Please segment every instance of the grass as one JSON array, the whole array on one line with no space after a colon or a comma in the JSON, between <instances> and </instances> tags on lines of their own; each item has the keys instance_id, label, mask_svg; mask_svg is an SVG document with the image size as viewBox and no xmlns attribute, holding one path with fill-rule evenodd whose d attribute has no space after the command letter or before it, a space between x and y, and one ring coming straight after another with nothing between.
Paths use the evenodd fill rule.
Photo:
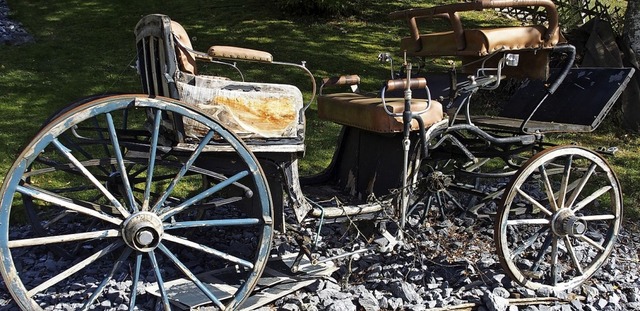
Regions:
<instances>
[{"instance_id":1,"label":"grass","mask_svg":"<svg viewBox=\"0 0 640 311\"><path fill-rule=\"evenodd\" d=\"M375 1L359 18L330 19L290 18L275 8L270 1L248 0L233 2L220 0L170 1L145 0L130 2L98 0L90 1L71 0L63 1L25 1L9 0L12 18L21 22L35 38L36 43L19 46L3 46L0 50L0 144L5 147L0 151L0 172L6 172L22 148L37 131L48 116L75 100L88 95L115 92L141 92L139 80L135 70L135 46L133 28L142 16L152 13L162 13L181 23L189 33L196 50L205 50L212 45L231 45L263 50L272 53L277 61L299 62L304 61L316 77L340 74L360 74L365 88L374 89L389 75L387 65L377 62L378 52L390 52L399 60L398 42L400 38L409 34L404 23L387 19L387 13L417 4L407 0ZM579 140L586 145L595 147L616 145L622 149L611 161L624 184L626 209L636 218L640 207L640 188L634 184L640 176L640 163L637 158L640 142L637 137L616 135L614 130L602 130L594 134L574 137L564 136L555 138L561 140ZM319 121L313 104L307 112L308 153L301 164L304 172L316 172L328 164L339 129L337 125ZM247 71L250 80L264 80L297 84L309 98L309 85L303 75L294 74L271 67L248 66ZM473 14L468 25L491 25L497 23L512 23L493 14ZM421 5L430 6L453 1L437 0ZM204 70L216 73L215 67Z\"/></svg>"}]
</instances>

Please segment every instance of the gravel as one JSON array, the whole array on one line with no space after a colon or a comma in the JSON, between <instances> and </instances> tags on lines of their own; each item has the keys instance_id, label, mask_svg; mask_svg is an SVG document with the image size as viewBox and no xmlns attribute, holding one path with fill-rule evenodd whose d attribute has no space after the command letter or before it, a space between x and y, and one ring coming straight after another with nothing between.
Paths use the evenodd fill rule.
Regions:
<instances>
[{"instance_id":1,"label":"gravel","mask_svg":"<svg viewBox=\"0 0 640 311\"><path fill-rule=\"evenodd\" d=\"M316 310L320 311L337 310L414 310L451 309L492 311L539 310L640 310L640 273L638 269L640 233L637 227L627 222L618 237L618 241L611 256L592 278L579 287L566 291L533 290L519 286L506 275L499 262L494 248L492 222L479 218L469 226L469 220L450 216L444 222L433 216L423 224L405 232L406 241L385 253L373 251L335 260L339 270L327 278L318 280L310 286L281 298L262 310ZM370 223L363 222L351 225L339 224L323 226L319 247L316 251L322 258L372 246L371 239L358 236ZM110 281L96 310L126 310L129 298L127 292L132 282L125 276ZM38 271L28 271L28 277L46 279L60 272L58 266L68 266L45 248L42 253L31 253L18 265L25 265L32 261L40 261L45 269ZM84 271L83 281L70 284L66 294L72 295L82 293L87 289L96 287L109 266ZM14 311L18 310L0 281L0 310ZM139 295L138 306L143 310L156 310L157 300L153 295ZM57 305L53 310L74 310L81 306L81 300L71 305ZM139 289L151 285L152 275L143 275ZM292 245L277 248L283 253L294 250ZM19 236L22 229L18 227L11 230L11 236ZM48 292L46 301L54 301L56 293ZM165 270L171 267L160 263ZM276 241L287 240L277 236ZM236 240L242 237L229 237ZM356 224L360 230L354 230Z\"/></svg>"},{"instance_id":2,"label":"gravel","mask_svg":"<svg viewBox=\"0 0 640 311\"><path fill-rule=\"evenodd\" d=\"M274 306L279 310L291 300L302 301L304 309L312 306L320 310L335 310L328 306L349 301L355 304L358 310L425 310L437 308L452 308L486 310L640 310L640 274L638 270L640 234L636 226L627 222L618 237L618 242L611 256L592 278L579 287L565 291L533 290L519 286L505 275L495 252L492 222L479 220L470 226L459 226L455 223L465 224L469 221L453 217L440 223L435 217L422 227L410 232L406 242L387 253L370 253L358 256L357 260L344 259L339 262L340 270L333 275L334 289L317 291L319 284L330 284L327 280L320 281L302 291L296 292L277 301ZM346 236L341 227L325 228L323 243L334 248L340 244L340 238ZM363 241L344 244L344 249L352 248L354 243L361 247L369 246ZM321 249L320 253L337 253ZM340 284L340 292L334 288Z\"/></svg>"}]
</instances>

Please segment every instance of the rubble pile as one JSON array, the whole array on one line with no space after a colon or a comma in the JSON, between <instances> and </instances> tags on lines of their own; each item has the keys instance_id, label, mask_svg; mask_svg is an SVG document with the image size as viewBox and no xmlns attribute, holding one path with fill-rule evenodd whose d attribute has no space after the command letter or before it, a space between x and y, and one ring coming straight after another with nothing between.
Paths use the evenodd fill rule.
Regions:
<instances>
[{"instance_id":1,"label":"rubble pile","mask_svg":"<svg viewBox=\"0 0 640 311\"><path fill-rule=\"evenodd\" d=\"M640 274L638 270L638 245L640 238L637 228L623 229L611 256L593 277L580 287L556 291L527 289L510 280L500 265L493 241L493 223L488 219L469 224L469 219L450 217L445 221L432 220L408 232L407 241L396 246L393 251L385 253L372 252L338 260L340 270L332 275L332 279L319 280L312 286L278 300L275 305L277 310L295 311L300 310L364 310L368 311L387 310L528 310L640 310ZM323 246L331 246L317 251L328 256L370 246L366 241L347 243L344 247L339 247L345 236L338 227L335 232L323 231Z\"/></svg>"}]
</instances>

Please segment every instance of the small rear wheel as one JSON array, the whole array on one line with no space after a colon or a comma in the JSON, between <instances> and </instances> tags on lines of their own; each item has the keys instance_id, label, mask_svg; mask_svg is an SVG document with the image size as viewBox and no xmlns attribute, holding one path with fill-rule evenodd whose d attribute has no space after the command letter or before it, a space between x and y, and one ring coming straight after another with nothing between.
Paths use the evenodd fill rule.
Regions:
<instances>
[{"instance_id":1,"label":"small rear wheel","mask_svg":"<svg viewBox=\"0 0 640 311\"><path fill-rule=\"evenodd\" d=\"M535 155L522 166L507 186L499 207L495 229L496 248L503 267L513 280L526 287L534 289L544 288L564 290L577 286L592 276L601 266L611 253L622 221L622 196L620 184L612 169L600 155L583 148L572 146L561 146L547 149Z\"/></svg>"},{"instance_id":2,"label":"small rear wheel","mask_svg":"<svg viewBox=\"0 0 640 311\"><path fill-rule=\"evenodd\" d=\"M61 305L73 310L150 309L156 304L169 311L173 304L188 306L192 304L216 306L220 309L237 309L250 294L265 266L271 246L273 209L265 176L255 157L237 137L205 114L176 100L132 95L121 95L90 100L61 111L45 125L19 156L6 177L2 187L0 206L0 271L14 299L23 310L49 310ZM202 137L185 137L175 130L189 121L203 131Z\"/></svg>"}]
</instances>

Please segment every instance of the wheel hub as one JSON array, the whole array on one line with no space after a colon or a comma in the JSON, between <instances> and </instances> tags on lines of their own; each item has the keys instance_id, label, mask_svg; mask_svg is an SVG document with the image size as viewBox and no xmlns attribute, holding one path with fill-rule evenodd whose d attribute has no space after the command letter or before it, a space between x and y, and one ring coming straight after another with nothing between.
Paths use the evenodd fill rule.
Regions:
<instances>
[{"instance_id":1,"label":"wheel hub","mask_svg":"<svg viewBox=\"0 0 640 311\"><path fill-rule=\"evenodd\" d=\"M584 234L587 230L587 222L577 217L571 209L567 208L563 208L556 213L553 217L552 222L552 228L554 233L561 236L569 235L570 236L579 236Z\"/></svg>"},{"instance_id":2,"label":"wheel hub","mask_svg":"<svg viewBox=\"0 0 640 311\"><path fill-rule=\"evenodd\" d=\"M446 175L440 171L433 171L426 176L426 186L429 191L434 192L440 191L446 189L452 182L451 176Z\"/></svg>"},{"instance_id":3,"label":"wheel hub","mask_svg":"<svg viewBox=\"0 0 640 311\"><path fill-rule=\"evenodd\" d=\"M132 215L124 221L122 228L122 235L126 244L133 249L143 252L148 252L156 248L159 244L163 235L163 229L162 222L158 216L149 212L139 212Z\"/></svg>"}]
</instances>

